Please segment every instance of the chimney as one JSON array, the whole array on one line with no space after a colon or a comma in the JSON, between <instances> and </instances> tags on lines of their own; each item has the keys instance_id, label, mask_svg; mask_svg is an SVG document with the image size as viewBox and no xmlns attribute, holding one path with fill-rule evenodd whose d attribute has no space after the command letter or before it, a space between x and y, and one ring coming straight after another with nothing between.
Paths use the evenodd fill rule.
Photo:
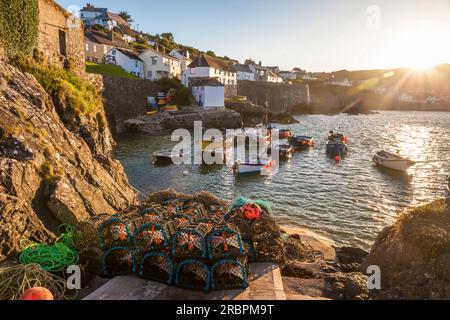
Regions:
<instances>
[{"instance_id":1,"label":"chimney","mask_svg":"<svg viewBox=\"0 0 450 320\"><path fill-rule=\"evenodd\" d=\"M190 52L187 50L185 50L185 57L188 59L190 59Z\"/></svg>"},{"instance_id":2,"label":"chimney","mask_svg":"<svg viewBox=\"0 0 450 320\"><path fill-rule=\"evenodd\" d=\"M91 3L87 3L86 8L88 9L86 10L93 11L94 7Z\"/></svg>"},{"instance_id":3,"label":"chimney","mask_svg":"<svg viewBox=\"0 0 450 320\"><path fill-rule=\"evenodd\" d=\"M113 42L114 40L113 30L111 30L107 32L107 38L111 41Z\"/></svg>"},{"instance_id":4,"label":"chimney","mask_svg":"<svg viewBox=\"0 0 450 320\"><path fill-rule=\"evenodd\" d=\"M262 66L262 61L259 61L259 66Z\"/></svg>"}]
</instances>

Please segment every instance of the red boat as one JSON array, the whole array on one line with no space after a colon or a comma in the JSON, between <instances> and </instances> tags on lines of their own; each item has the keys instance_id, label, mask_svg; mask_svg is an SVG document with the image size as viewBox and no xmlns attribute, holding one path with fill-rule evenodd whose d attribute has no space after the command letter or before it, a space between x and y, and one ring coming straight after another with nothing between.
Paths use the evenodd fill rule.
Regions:
<instances>
[{"instance_id":1,"label":"red boat","mask_svg":"<svg viewBox=\"0 0 450 320\"><path fill-rule=\"evenodd\" d=\"M288 139L294 136L294 134L295 134L293 130L287 129L283 129L279 131L279 138L282 139Z\"/></svg>"}]
</instances>

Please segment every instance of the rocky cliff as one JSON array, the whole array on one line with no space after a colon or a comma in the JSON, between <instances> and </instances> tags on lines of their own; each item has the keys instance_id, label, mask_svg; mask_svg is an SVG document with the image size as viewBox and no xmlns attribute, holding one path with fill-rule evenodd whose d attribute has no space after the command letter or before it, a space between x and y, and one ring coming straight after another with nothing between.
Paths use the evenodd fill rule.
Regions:
<instances>
[{"instance_id":1,"label":"rocky cliff","mask_svg":"<svg viewBox=\"0 0 450 320\"><path fill-rule=\"evenodd\" d=\"M374 298L385 299L450 299L450 198L435 201L429 204L406 211L395 224L383 230L374 244L371 252L362 265L362 270L366 270L370 266L378 266L381 271L381 290L372 291Z\"/></svg>"},{"instance_id":2,"label":"rocky cliff","mask_svg":"<svg viewBox=\"0 0 450 320\"><path fill-rule=\"evenodd\" d=\"M102 213L112 214L136 202L136 195L129 185L122 166L110 156L114 143L109 130L103 119L104 113L103 106L94 117L72 112L66 106L70 104L61 96L50 97L34 77L0 60L0 210L1 214L0 233L0 261L18 252L20 239L46 241L52 237L61 223L73 224L90 216Z\"/></svg>"}]
</instances>

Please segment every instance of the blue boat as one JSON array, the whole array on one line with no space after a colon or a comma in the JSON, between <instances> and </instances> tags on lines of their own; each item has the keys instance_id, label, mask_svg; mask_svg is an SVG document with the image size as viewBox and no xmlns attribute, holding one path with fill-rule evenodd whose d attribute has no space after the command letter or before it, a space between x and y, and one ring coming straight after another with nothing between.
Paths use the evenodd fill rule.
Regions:
<instances>
[{"instance_id":1,"label":"blue boat","mask_svg":"<svg viewBox=\"0 0 450 320\"><path fill-rule=\"evenodd\" d=\"M326 147L326 151L328 156L333 157L339 156L341 157L346 156L348 152L348 148L347 144L342 141L338 140L330 140L329 142L328 140Z\"/></svg>"},{"instance_id":2,"label":"blue boat","mask_svg":"<svg viewBox=\"0 0 450 320\"><path fill-rule=\"evenodd\" d=\"M297 149L302 149L306 148L313 147L315 143L314 144L314 140L312 137L304 136L297 136L289 138L289 141L290 145L291 145Z\"/></svg>"}]
</instances>

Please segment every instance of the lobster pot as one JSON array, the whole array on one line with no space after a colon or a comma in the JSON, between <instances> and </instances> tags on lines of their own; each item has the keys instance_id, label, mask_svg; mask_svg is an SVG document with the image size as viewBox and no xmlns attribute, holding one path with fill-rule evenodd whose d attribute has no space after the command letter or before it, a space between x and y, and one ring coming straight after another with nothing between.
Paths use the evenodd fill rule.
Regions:
<instances>
[{"instance_id":1,"label":"lobster pot","mask_svg":"<svg viewBox=\"0 0 450 320\"><path fill-rule=\"evenodd\" d=\"M252 230L251 225L252 227L252 222L246 219L241 215L243 214L239 214L234 217L227 222L233 225L238 229L241 234L243 240L250 241L252 240Z\"/></svg>"},{"instance_id":2,"label":"lobster pot","mask_svg":"<svg viewBox=\"0 0 450 320\"><path fill-rule=\"evenodd\" d=\"M100 247L104 249L113 247L128 246L132 244L132 236L135 230L136 230L147 222L145 218L138 213L132 213L132 214L120 216L121 215L116 215L112 216L112 218L105 221L99 226L98 231L98 235L99 243Z\"/></svg>"},{"instance_id":3,"label":"lobster pot","mask_svg":"<svg viewBox=\"0 0 450 320\"><path fill-rule=\"evenodd\" d=\"M181 214L189 216L193 219L196 220L204 218L206 216L205 211L203 207L195 206L192 206L188 207L184 207L180 212Z\"/></svg>"},{"instance_id":4,"label":"lobster pot","mask_svg":"<svg viewBox=\"0 0 450 320\"><path fill-rule=\"evenodd\" d=\"M272 238L277 238L281 236L281 231L279 227L275 221L271 216L263 214L259 220L255 221L251 224L251 233L253 242L258 242L266 240Z\"/></svg>"},{"instance_id":5,"label":"lobster pot","mask_svg":"<svg viewBox=\"0 0 450 320\"><path fill-rule=\"evenodd\" d=\"M174 223L171 221L165 221L163 222L151 222L141 226L140 228L136 230L133 236L133 240L135 248L141 252L160 251L169 247L170 245L170 240L175 232L176 230Z\"/></svg>"},{"instance_id":6,"label":"lobster pot","mask_svg":"<svg viewBox=\"0 0 450 320\"><path fill-rule=\"evenodd\" d=\"M154 222L161 221L167 219L169 219L173 214L174 213L168 210L164 207L158 204L148 206L140 211L140 215L147 218L150 222Z\"/></svg>"},{"instance_id":7,"label":"lobster pot","mask_svg":"<svg viewBox=\"0 0 450 320\"><path fill-rule=\"evenodd\" d=\"M184 260L178 264L176 273L175 282L176 286L183 288L197 290L202 290L206 292L210 291L210 270L208 266L204 263L198 260Z\"/></svg>"},{"instance_id":8,"label":"lobster pot","mask_svg":"<svg viewBox=\"0 0 450 320\"><path fill-rule=\"evenodd\" d=\"M126 247L116 247L110 249L104 253L102 261L102 275L109 278L110 277L132 273L136 271L136 265L135 261L134 252L130 249Z\"/></svg>"},{"instance_id":9,"label":"lobster pot","mask_svg":"<svg viewBox=\"0 0 450 320\"><path fill-rule=\"evenodd\" d=\"M226 260L221 260L214 264L211 269L211 289L214 290L242 289L247 288L249 283L248 272L245 266L241 263L234 259L224 259Z\"/></svg>"},{"instance_id":10,"label":"lobster pot","mask_svg":"<svg viewBox=\"0 0 450 320\"><path fill-rule=\"evenodd\" d=\"M165 283L170 285L172 283L174 276L174 266L172 261L168 255L163 253L149 253L144 255L141 261L140 265L139 276L145 279Z\"/></svg>"},{"instance_id":11,"label":"lobster pot","mask_svg":"<svg viewBox=\"0 0 450 320\"><path fill-rule=\"evenodd\" d=\"M210 217L203 218L198 220L197 222L199 225L203 225L204 224L210 227L214 227L216 226L225 224L225 221L223 217L219 216L208 216Z\"/></svg>"},{"instance_id":12,"label":"lobster pot","mask_svg":"<svg viewBox=\"0 0 450 320\"><path fill-rule=\"evenodd\" d=\"M202 203L195 201L186 201L184 204L183 211L189 210L187 211L195 211L199 218L207 216L207 211L205 207Z\"/></svg>"},{"instance_id":13,"label":"lobster pot","mask_svg":"<svg viewBox=\"0 0 450 320\"><path fill-rule=\"evenodd\" d=\"M285 254L283 241L281 237L273 238L258 242L255 248L255 257L257 262L268 262L283 263L285 260Z\"/></svg>"},{"instance_id":14,"label":"lobster pot","mask_svg":"<svg viewBox=\"0 0 450 320\"><path fill-rule=\"evenodd\" d=\"M171 214L177 214L181 212L184 206L184 202L180 200L176 199L172 200L169 200L163 203L163 207Z\"/></svg>"},{"instance_id":15,"label":"lobster pot","mask_svg":"<svg viewBox=\"0 0 450 320\"><path fill-rule=\"evenodd\" d=\"M208 248L209 258L214 260L222 258L226 258L240 256L245 255L243 243L239 231L234 227L230 225L224 225L215 227L208 237Z\"/></svg>"},{"instance_id":16,"label":"lobster pot","mask_svg":"<svg viewBox=\"0 0 450 320\"><path fill-rule=\"evenodd\" d=\"M192 217L185 215L180 214L176 214L172 216L170 222L171 220L174 224L176 229L183 229L187 227L193 223L194 222L192 218Z\"/></svg>"},{"instance_id":17,"label":"lobster pot","mask_svg":"<svg viewBox=\"0 0 450 320\"><path fill-rule=\"evenodd\" d=\"M175 258L197 258L199 259L207 257L207 247L206 243L208 235L213 227L206 224L200 224L195 226L190 226L179 231L173 236L172 241L172 256Z\"/></svg>"},{"instance_id":18,"label":"lobster pot","mask_svg":"<svg viewBox=\"0 0 450 320\"><path fill-rule=\"evenodd\" d=\"M244 247L244 251L247 258L249 262L255 262L256 260L256 255L255 248L253 242L248 240L244 240L243 243Z\"/></svg>"}]
</instances>

